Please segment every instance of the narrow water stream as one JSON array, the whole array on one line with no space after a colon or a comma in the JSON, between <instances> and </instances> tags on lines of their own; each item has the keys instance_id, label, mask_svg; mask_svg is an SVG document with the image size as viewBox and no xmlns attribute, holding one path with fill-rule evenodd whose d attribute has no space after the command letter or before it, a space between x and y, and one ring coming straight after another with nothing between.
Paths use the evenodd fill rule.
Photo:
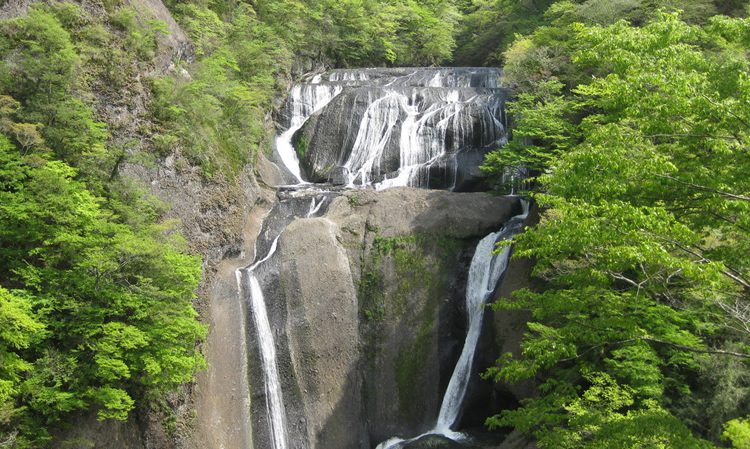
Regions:
<instances>
[{"instance_id":1,"label":"narrow water stream","mask_svg":"<svg viewBox=\"0 0 750 449\"><path fill-rule=\"evenodd\" d=\"M271 430L272 449L287 449L287 439L286 418L283 404L283 396L278 371L275 344L266 307L264 295L257 278L253 272L260 265L269 259L275 253L279 237L275 238L268 253L264 258L247 268L239 270L237 274L242 291L247 292L245 296L249 298L255 325L257 330L260 351L263 367L265 384L267 416Z\"/></svg>"},{"instance_id":2,"label":"narrow water stream","mask_svg":"<svg viewBox=\"0 0 750 449\"><path fill-rule=\"evenodd\" d=\"M275 140L276 149L283 165L293 176L297 184L304 183L301 173L298 158L292 142L292 137L304 124L311 115L325 106L337 95L341 92L343 86L315 83L295 84L291 89L287 103L290 109L289 114L289 125L287 129L278 135Z\"/></svg>"},{"instance_id":3,"label":"narrow water stream","mask_svg":"<svg viewBox=\"0 0 750 449\"><path fill-rule=\"evenodd\" d=\"M320 211L326 200L325 192L318 195L310 195L309 205L305 204L307 197L294 201L282 208L281 202L277 202L272 211L265 217L261 233L256 241L256 255L260 249L259 245L269 246L266 254L248 267L237 269L235 273L239 293L248 303L248 309L255 327L264 383L265 419L270 441L268 449L287 449L289 445L289 435L278 361L277 344L269 315L267 302L258 274L276 253L280 237L288 223L298 218L310 218Z\"/></svg>"}]
</instances>

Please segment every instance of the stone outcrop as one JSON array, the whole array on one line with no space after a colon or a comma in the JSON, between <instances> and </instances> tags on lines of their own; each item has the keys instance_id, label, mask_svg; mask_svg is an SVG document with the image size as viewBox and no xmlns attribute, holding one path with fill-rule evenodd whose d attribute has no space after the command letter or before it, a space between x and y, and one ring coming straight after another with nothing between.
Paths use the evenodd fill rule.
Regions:
<instances>
[{"instance_id":1,"label":"stone outcrop","mask_svg":"<svg viewBox=\"0 0 750 449\"><path fill-rule=\"evenodd\" d=\"M306 422L303 440L314 443L306 446L311 448L360 447L359 429L363 422L362 410L359 403L361 384L359 369L360 360L357 291L346 252L336 238L337 228L335 223L325 218L311 218L295 221L286 228L279 243L281 263L280 277L284 279L287 313L286 327L292 363L300 394L297 400L302 406L300 416L292 415L292 423Z\"/></svg>"}]
</instances>

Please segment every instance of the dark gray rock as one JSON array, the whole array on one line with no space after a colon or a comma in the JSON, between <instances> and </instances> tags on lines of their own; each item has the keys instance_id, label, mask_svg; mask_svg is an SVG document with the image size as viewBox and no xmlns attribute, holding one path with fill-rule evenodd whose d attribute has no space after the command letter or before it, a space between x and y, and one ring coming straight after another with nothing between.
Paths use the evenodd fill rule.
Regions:
<instances>
[{"instance_id":1,"label":"dark gray rock","mask_svg":"<svg viewBox=\"0 0 750 449\"><path fill-rule=\"evenodd\" d=\"M346 167L335 167L331 172L329 177L331 184L338 186L345 185L348 183L349 171Z\"/></svg>"},{"instance_id":2,"label":"dark gray rock","mask_svg":"<svg viewBox=\"0 0 750 449\"><path fill-rule=\"evenodd\" d=\"M403 449L467 449L467 446L461 444L440 435L427 435L414 441L403 445Z\"/></svg>"}]
</instances>

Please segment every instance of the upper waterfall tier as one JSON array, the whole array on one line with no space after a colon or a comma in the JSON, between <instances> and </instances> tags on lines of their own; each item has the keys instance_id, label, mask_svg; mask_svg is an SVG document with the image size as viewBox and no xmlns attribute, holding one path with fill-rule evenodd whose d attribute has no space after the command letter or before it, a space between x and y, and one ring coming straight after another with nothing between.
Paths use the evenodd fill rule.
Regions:
<instances>
[{"instance_id":1,"label":"upper waterfall tier","mask_svg":"<svg viewBox=\"0 0 750 449\"><path fill-rule=\"evenodd\" d=\"M466 87L477 88L499 88L499 70L492 68L372 68L368 69L342 69L334 70L313 79L313 83L330 82L337 82L351 86L362 85L373 85L454 88Z\"/></svg>"},{"instance_id":2,"label":"upper waterfall tier","mask_svg":"<svg viewBox=\"0 0 750 449\"><path fill-rule=\"evenodd\" d=\"M290 138L301 168L289 167L292 172L309 181L378 188L401 186L455 190L474 190L482 180L478 168L486 152L507 142L504 108L507 95L505 90L498 87L499 70L487 68L398 68L394 69L350 69L334 70L294 87L284 112L289 129L284 138Z\"/></svg>"}]
</instances>

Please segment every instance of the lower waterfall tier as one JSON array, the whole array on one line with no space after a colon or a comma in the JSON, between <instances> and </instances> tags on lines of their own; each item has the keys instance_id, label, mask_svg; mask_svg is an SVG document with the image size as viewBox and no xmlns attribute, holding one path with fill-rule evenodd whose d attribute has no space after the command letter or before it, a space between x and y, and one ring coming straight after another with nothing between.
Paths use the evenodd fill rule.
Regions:
<instances>
[{"instance_id":1,"label":"lower waterfall tier","mask_svg":"<svg viewBox=\"0 0 750 449\"><path fill-rule=\"evenodd\" d=\"M271 331L276 339L277 362L286 413L289 447L365 449L395 435L415 435L432 428L466 333L465 294L467 269L478 240L522 211L518 197L495 197L482 193L455 193L395 187L381 192L369 190L347 191L335 197L329 193L324 208L311 218L304 217L322 197L323 193L298 193L295 197L277 201L276 209L294 210L297 215L279 234L277 251L254 271L264 291ZM251 407L254 418L266 416L266 392L252 317L246 318ZM252 419L254 447L267 447L271 430L265 419ZM273 225L269 222L274 213L265 218L264 227Z\"/></svg>"}]
</instances>

